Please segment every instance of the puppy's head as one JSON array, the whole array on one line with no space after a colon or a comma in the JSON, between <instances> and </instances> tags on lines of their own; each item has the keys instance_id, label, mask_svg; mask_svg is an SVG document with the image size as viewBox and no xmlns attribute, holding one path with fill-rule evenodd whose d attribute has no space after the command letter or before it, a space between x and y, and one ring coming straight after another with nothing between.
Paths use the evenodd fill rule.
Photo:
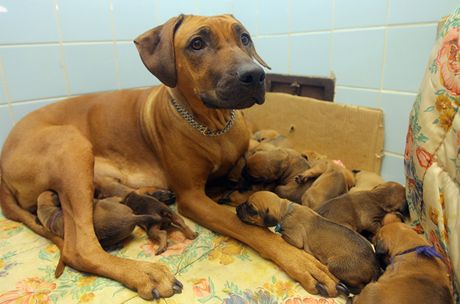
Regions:
<instances>
[{"instance_id":1,"label":"puppy's head","mask_svg":"<svg viewBox=\"0 0 460 304\"><path fill-rule=\"evenodd\" d=\"M286 160L288 155L282 148L278 148L270 144L259 144L252 152L248 154L245 169L248 176L252 181L257 182L265 182L263 181L271 182L275 181L280 178L285 169L286 164Z\"/></svg>"},{"instance_id":2,"label":"puppy's head","mask_svg":"<svg viewBox=\"0 0 460 304\"><path fill-rule=\"evenodd\" d=\"M408 214L408 207L406 199L405 187L399 183L393 182L386 182L376 186L370 191L377 195L382 208L387 212L393 212L397 211L407 218Z\"/></svg>"},{"instance_id":3,"label":"puppy's head","mask_svg":"<svg viewBox=\"0 0 460 304\"><path fill-rule=\"evenodd\" d=\"M265 142L269 142L281 136L282 136L278 131L270 129L265 129L267 130L262 130L258 131L253 134L252 139L253 139L261 143Z\"/></svg>"},{"instance_id":4,"label":"puppy's head","mask_svg":"<svg viewBox=\"0 0 460 304\"><path fill-rule=\"evenodd\" d=\"M381 263L384 266L389 264L390 258L409 249L419 246L425 246L430 244L422 236L417 234L411 227L401 222L396 221L383 226L374 237L373 241L375 248L375 252L378 259Z\"/></svg>"},{"instance_id":5,"label":"puppy's head","mask_svg":"<svg viewBox=\"0 0 460 304\"><path fill-rule=\"evenodd\" d=\"M169 87L178 87L184 96L193 96L207 107L214 108L236 109L249 107L256 103L263 104L265 96L265 72L260 65L269 68L256 52L253 42L249 33L241 23L231 15L214 16L210 17L187 15L181 15L170 19L164 24L146 32L135 39L135 43L146 67L161 81ZM259 64L255 63L254 58Z\"/></svg>"},{"instance_id":6,"label":"puppy's head","mask_svg":"<svg viewBox=\"0 0 460 304\"><path fill-rule=\"evenodd\" d=\"M278 223L280 214L281 200L277 195L271 192L267 191L262 191L252 194L248 199L248 201L237 206L236 211L237 211L237 215L241 221L251 224L265 227L269 227L274 226Z\"/></svg>"}]
</instances>

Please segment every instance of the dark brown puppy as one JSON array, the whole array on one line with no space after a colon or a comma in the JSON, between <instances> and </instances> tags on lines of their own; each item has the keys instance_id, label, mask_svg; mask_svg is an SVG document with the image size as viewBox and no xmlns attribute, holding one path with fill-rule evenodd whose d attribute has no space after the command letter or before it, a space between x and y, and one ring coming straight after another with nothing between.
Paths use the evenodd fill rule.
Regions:
<instances>
[{"instance_id":1,"label":"dark brown puppy","mask_svg":"<svg viewBox=\"0 0 460 304\"><path fill-rule=\"evenodd\" d=\"M237 207L237 215L244 222L260 226L269 227L278 225L277 230L281 232L282 236L287 242L296 247L302 248L307 252L312 254L328 267L328 268L339 280L347 285L354 294L359 293L364 286L371 281L377 279L380 273L380 269L371 246L362 236L352 230L328 220L320 216L310 208L293 203L285 199L282 199L272 192L262 191L252 195L247 202Z\"/></svg>"},{"instance_id":2,"label":"dark brown puppy","mask_svg":"<svg viewBox=\"0 0 460 304\"><path fill-rule=\"evenodd\" d=\"M355 231L360 232L366 231L374 235L381 226L382 220L387 213L399 212L407 216L407 204L405 196L405 187L395 182L387 182L377 186L369 191L361 191L348 193L332 199L326 202L320 207L316 209L319 214L332 221L345 226Z\"/></svg>"},{"instance_id":3,"label":"dark brown puppy","mask_svg":"<svg viewBox=\"0 0 460 304\"><path fill-rule=\"evenodd\" d=\"M454 303L451 293L450 286L450 282L445 264L441 260L430 243L408 226L402 223L392 223L382 227L375 237L376 252L391 261L383 275L375 282L368 284L359 295L354 297L353 303L358 304L393 304L397 303L418 304L431 304L438 303L449 304Z\"/></svg>"},{"instance_id":4,"label":"dark brown puppy","mask_svg":"<svg viewBox=\"0 0 460 304\"><path fill-rule=\"evenodd\" d=\"M190 229L185 223L183 219L172 210L164 203L151 196L140 195L134 192L132 192L124 198L122 202L124 204L133 210L134 214L155 216L161 218L161 220L157 222L150 222L140 225L147 233L150 239L157 241L159 244L156 254L161 254L167 249L167 233L166 228L175 227L181 231L187 239L196 239L197 234Z\"/></svg>"},{"instance_id":5,"label":"dark brown puppy","mask_svg":"<svg viewBox=\"0 0 460 304\"><path fill-rule=\"evenodd\" d=\"M127 206L120 203L122 199L119 197L112 197L100 200L95 200L93 219L96 236L103 247L106 248L116 244L130 236L136 225L153 225L159 223L162 219L159 214L151 214L135 215L132 209ZM37 216L42 225L48 230L64 239L64 219L58 195L51 191L45 191L38 197L37 208Z\"/></svg>"}]
</instances>

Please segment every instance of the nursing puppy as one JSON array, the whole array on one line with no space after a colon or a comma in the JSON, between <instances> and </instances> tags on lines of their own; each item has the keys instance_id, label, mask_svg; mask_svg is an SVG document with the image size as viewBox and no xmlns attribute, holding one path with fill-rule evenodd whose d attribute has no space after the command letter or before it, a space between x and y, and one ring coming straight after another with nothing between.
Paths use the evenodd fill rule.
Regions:
<instances>
[{"instance_id":1,"label":"nursing puppy","mask_svg":"<svg viewBox=\"0 0 460 304\"><path fill-rule=\"evenodd\" d=\"M378 280L367 285L360 294L354 297L353 303L358 304L388 304L401 303L432 304L437 303L450 304L454 303L450 288L450 282L445 265L438 254L428 241L418 234L408 226L402 223L392 223L382 227L375 238L376 253L391 261L383 274Z\"/></svg>"},{"instance_id":2,"label":"nursing puppy","mask_svg":"<svg viewBox=\"0 0 460 304\"><path fill-rule=\"evenodd\" d=\"M360 233L364 231L374 234L380 229L383 218L388 213L400 212L405 216L407 215L407 204L405 196L405 187L395 182L387 182L373 188L371 191L361 191L348 193L324 202L322 206L316 209L320 215L334 222L345 226Z\"/></svg>"},{"instance_id":3,"label":"nursing puppy","mask_svg":"<svg viewBox=\"0 0 460 304\"><path fill-rule=\"evenodd\" d=\"M330 160L325 157L315 152L307 152L302 154L307 160L310 167L306 170L295 177L295 181L300 185L307 183L310 179L316 179L313 183L311 188L302 196L302 205L315 209L321 205L324 201L338 196L345 193L355 185L355 178L351 170L347 169L340 161ZM322 187L316 187L319 183Z\"/></svg>"},{"instance_id":4,"label":"nursing puppy","mask_svg":"<svg viewBox=\"0 0 460 304\"><path fill-rule=\"evenodd\" d=\"M140 195L135 192L132 192L123 199L122 203L133 210L134 214L141 215L148 215L158 217L161 219L160 221L147 223L140 226L145 230L150 239L158 242L159 244L156 254L160 254L166 250L167 246L167 228L174 227L178 229L189 239L196 239L197 234L190 229L185 223L183 219L167 206L167 205L151 196Z\"/></svg>"},{"instance_id":5,"label":"nursing puppy","mask_svg":"<svg viewBox=\"0 0 460 304\"><path fill-rule=\"evenodd\" d=\"M330 221L320 216L310 208L293 203L285 199L282 199L275 194L267 191L261 191L252 195L247 202L237 206L237 216L244 222L265 227L277 226L277 230L287 242L294 246L314 255L317 259L327 266L329 270L355 294L359 293L364 286L371 281L376 279L381 272L370 243L357 233L345 227ZM341 291L347 294L345 287Z\"/></svg>"},{"instance_id":6,"label":"nursing puppy","mask_svg":"<svg viewBox=\"0 0 460 304\"><path fill-rule=\"evenodd\" d=\"M149 214L135 215L132 209L127 206L120 203L121 198L117 197L112 197L100 200L95 200L93 215L93 221L96 234L99 241L104 248L112 246L116 244L130 236L136 225L151 225L161 222L161 217L157 214ZM38 197L37 206L37 215L40 222L46 229L62 238L64 237L64 220L62 211L60 206L60 202L57 194L51 191L45 191Z\"/></svg>"},{"instance_id":7,"label":"nursing puppy","mask_svg":"<svg viewBox=\"0 0 460 304\"><path fill-rule=\"evenodd\" d=\"M306 170L310 167L306 159L298 152L292 149L278 147L265 143L261 143L246 156L246 161L245 174L252 183L276 184L277 186L273 191L282 197L300 204L302 196L311 186L314 180L311 180L300 186L295 182L295 176Z\"/></svg>"}]
</instances>

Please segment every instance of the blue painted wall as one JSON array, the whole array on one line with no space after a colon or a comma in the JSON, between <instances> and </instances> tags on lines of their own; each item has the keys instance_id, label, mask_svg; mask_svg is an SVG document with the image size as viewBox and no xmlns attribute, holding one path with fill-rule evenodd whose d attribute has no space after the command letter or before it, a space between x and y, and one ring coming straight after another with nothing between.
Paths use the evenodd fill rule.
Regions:
<instances>
[{"instance_id":1,"label":"blue painted wall","mask_svg":"<svg viewBox=\"0 0 460 304\"><path fill-rule=\"evenodd\" d=\"M0 146L15 122L29 112L41 106L65 97L86 93L152 85L158 82L143 66L132 43L134 37L180 13L209 15L232 12L250 30L260 54L273 67L273 72L303 75L328 75L333 71L337 77L336 102L383 108L385 115L385 156L381 172L386 179L403 181L403 153L408 114L420 83L435 36L437 21L460 4L458 0L291 0L287 1L263 0L94 0L0 0Z\"/></svg>"}]
</instances>

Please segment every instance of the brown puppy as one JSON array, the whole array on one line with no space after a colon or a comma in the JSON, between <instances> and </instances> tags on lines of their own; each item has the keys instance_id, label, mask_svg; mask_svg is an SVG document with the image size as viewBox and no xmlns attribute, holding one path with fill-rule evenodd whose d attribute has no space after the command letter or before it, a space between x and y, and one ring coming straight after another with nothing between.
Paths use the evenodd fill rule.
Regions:
<instances>
[{"instance_id":1,"label":"brown puppy","mask_svg":"<svg viewBox=\"0 0 460 304\"><path fill-rule=\"evenodd\" d=\"M338 196L347 192L352 187L355 185L355 179L352 171L348 169L339 161L330 160L314 152L312 153L304 153L302 154L308 161L310 168L301 173L295 177L295 181L300 185L307 183L311 179L316 179L309 190L302 196L302 205L315 209L321 205L324 201ZM317 184L321 184L321 187L316 187Z\"/></svg>"},{"instance_id":2,"label":"brown puppy","mask_svg":"<svg viewBox=\"0 0 460 304\"><path fill-rule=\"evenodd\" d=\"M247 202L237 207L237 215L244 222L260 226L267 227L278 225L278 230L287 242L312 254L327 266L332 273L350 288L353 293L358 293L369 282L376 279L381 272L370 243L357 233L345 227L332 222L320 216L310 208L293 203L285 199L279 198L276 194L266 191L261 191L252 195Z\"/></svg>"},{"instance_id":3,"label":"brown puppy","mask_svg":"<svg viewBox=\"0 0 460 304\"><path fill-rule=\"evenodd\" d=\"M354 297L353 303L360 304L393 304L397 303L432 304L436 303L451 304L453 303L450 287L450 282L445 265L430 243L408 226L402 223L392 223L382 227L375 237L376 252L381 255L390 260L390 263L381 277L375 282L369 284L364 288L360 294Z\"/></svg>"},{"instance_id":4,"label":"brown puppy","mask_svg":"<svg viewBox=\"0 0 460 304\"><path fill-rule=\"evenodd\" d=\"M158 242L159 246L156 253L157 255L163 253L167 247L167 232L165 229L172 227L179 229L188 239L196 239L197 234L190 229L185 223L183 219L173 211L165 204L151 196L140 195L134 192L132 192L122 200L124 201L121 202L133 210L134 214L141 215L149 215L161 218L161 220L156 222L147 222L141 225L141 226L147 233L150 239Z\"/></svg>"},{"instance_id":5,"label":"brown puppy","mask_svg":"<svg viewBox=\"0 0 460 304\"><path fill-rule=\"evenodd\" d=\"M382 220L387 213L399 212L407 217L407 204L405 196L405 187L395 182L387 182L377 186L369 191L361 191L345 194L327 201L320 207L314 210L324 217L332 221L345 226L355 231L360 232L366 231L374 235L382 224Z\"/></svg>"},{"instance_id":6,"label":"brown puppy","mask_svg":"<svg viewBox=\"0 0 460 304\"><path fill-rule=\"evenodd\" d=\"M260 143L269 143L275 146L280 147L289 148L292 146L288 139L277 131L275 130L270 129L266 129L264 130L260 130L256 132L252 135L251 139L256 141Z\"/></svg>"},{"instance_id":7,"label":"brown puppy","mask_svg":"<svg viewBox=\"0 0 460 304\"><path fill-rule=\"evenodd\" d=\"M238 239L273 261L310 292L315 293L317 282L323 283L331 295L335 294L335 279L322 264L310 255L285 244L281 239L262 229L243 224L225 207L217 204L205 194L205 182L225 175L248 148L250 133L240 109L263 103L265 95L264 71L255 61L267 66L257 54L249 33L240 22L230 15L208 17L179 15L135 38L135 44L146 67L161 81L162 85L146 89L126 90L97 94L89 94L52 104L31 113L15 125L4 144L0 159L1 180L0 187L0 201L3 214L10 219L22 222L37 233L52 240L60 247L64 263L76 269L113 279L136 291L144 299L168 297L182 290L182 284L178 282L167 266L159 262L154 263L123 258L107 254L99 244L93 228L93 196L96 190L104 196L124 196L133 191L148 187L169 189L176 194L179 213L212 230ZM37 224L31 211L35 210L38 196L48 189L59 194L65 222L65 238L61 239Z\"/></svg>"},{"instance_id":8,"label":"brown puppy","mask_svg":"<svg viewBox=\"0 0 460 304\"><path fill-rule=\"evenodd\" d=\"M112 197L100 200L95 200L93 221L96 235L99 241L104 248L112 246L116 244L130 236L136 225L152 225L160 223L162 219L159 214L151 214L135 215L132 209L120 203L122 199L118 197ZM59 199L56 193L50 191L46 191L39 196L37 202L37 216L43 226L50 231L64 239L64 219Z\"/></svg>"},{"instance_id":9,"label":"brown puppy","mask_svg":"<svg viewBox=\"0 0 460 304\"><path fill-rule=\"evenodd\" d=\"M247 173L252 180L256 182L274 183L278 185L274 190L278 195L289 200L309 206L317 206L325 200L339 195L345 193L348 189L348 183L353 184L353 177L351 171L339 166L332 163L332 162L322 158L320 154L315 153L315 158L311 160L306 156L292 149L275 147L268 144L260 144L247 156L246 167Z\"/></svg>"},{"instance_id":10,"label":"brown puppy","mask_svg":"<svg viewBox=\"0 0 460 304\"><path fill-rule=\"evenodd\" d=\"M349 192L353 192L373 189L376 186L385 182L382 177L378 174L374 172L361 170L353 170L354 176L356 181L355 186L350 189Z\"/></svg>"}]
</instances>

